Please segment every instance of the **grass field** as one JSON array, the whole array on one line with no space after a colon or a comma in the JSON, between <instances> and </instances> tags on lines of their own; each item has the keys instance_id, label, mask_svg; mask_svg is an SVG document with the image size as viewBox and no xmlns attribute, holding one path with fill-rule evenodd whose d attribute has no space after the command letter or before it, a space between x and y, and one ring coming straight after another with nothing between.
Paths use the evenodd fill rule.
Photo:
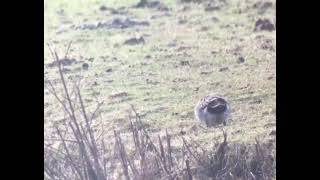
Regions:
<instances>
[{"instance_id":1,"label":"grass field","mask_svg":"<svg viewBox=\"0 0 320 180\"><path fill-rule=\"evenodd\" d=\"M141 116L142 120L153 134L161 134L166 128L175 138L182 131L202 144L209 146L224 136L219 128L204 129L194 118L193 109L197 101L206 94L218 94L226 97L230 103L231 109L231 119L224 129L228 134L229 142L246 143L253 143L256 138L263 141L275 141L275 136L270 133L276 130L276 30L255 30L255 24L260 19L267 19L274 23L276 9L274 0L262 2L271 2L268 7L257 4L259 0L226 0L226 3L218 3L219 8L211 10L203 3L182 3L176 0L165 0L160 2L169 9L145 8L132 8L139 0L45 0L45 43L53 44L62 57L66 51L68 43L72 41L69 57L77 61L63 67L69 80L81 77L81 88L86 105L90 111L94 110L97 100L105 102L100 110L99 117L94 123L102 133L102 137L107 140L112 138L114 128L125 134L129 129L128 112L132 103ZM47 91L45 82L45 120L45 138L52 137L51 131L52 123L64 117L60 110L60 106L51 94ZM128 27L122 29L116 28L98 27L91 29L74 28L86 24L107 21L119 16L141 21L147 21L150 25ZM45 78L49 79L56 83L59 78L57 68L50 66L53 61L48 48L44 50ZM145 42L132 45L123 43L128 39L142 36ZM113 8L117 12L112 14L110 10L103 10L102 6Z\"/></svg>"}]
</instances>

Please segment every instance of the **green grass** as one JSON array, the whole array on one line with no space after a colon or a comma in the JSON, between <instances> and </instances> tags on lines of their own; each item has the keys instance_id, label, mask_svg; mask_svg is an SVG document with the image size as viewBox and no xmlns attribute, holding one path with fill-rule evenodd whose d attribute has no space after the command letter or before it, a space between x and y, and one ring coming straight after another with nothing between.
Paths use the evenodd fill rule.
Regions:
<instances>
[{"instance_id":1,"label":"green grass","mask_svg":"<svg viewBox=\"0 0 320 180\"><path fill-rule=\"evenodd\" d=\"M166 13L152 9L134 9L130 7L138 2L133 0L96 1L84 0L46 0L45 11L45 43L53 43L62 57L69 41L73 41L69 56L89 64L89 69L77 71L82 63L68 66L72 71L67 76L79 75L83 77L82 84L82 91L89 109L93 109L95 104L94 92L99 92L97 98L106 102L102 108L103 127L111 132L104 136L111 136L113 127L125 131L128 126L127 112L130 108L129 103L134 105L143 117L143 121L148 124L150 129L156 133L167 128L173 134L178 134L182 129L199 142L211 143L213 139L223 138L220 130L214 128L207 130L202 129L194 118L193 113L193 108L196 102L203 96L211 93L226 96L230 102L232 110L232 120L224 129L229 134L228 141L245 142L253 142L255 138L266 139L274 138L268 135L275 127L276 117L275 113L276 105L276 84L275 80L276 52L260 48L266 39L271 40L274 49L276 36L275 31L269 32L253 32L255 21L259 18L266 18L273 19L275 15L275 7L271 8L263 14L258 14L253 5L256 1L251 0L246 3L242 1L230 0L227 6L218 11L205 12L202 4L180 4L172 0L163 1L170 9L169 15L150 20L151 15L160 15ZM98 11L101 5L114 8L125 7L128 12L128 16L136 19L149 21L150 25L120 30L116 29L76 30L69 29L65 33L55 34L60 26L80 25L85 19L90 22L112 18L112 15ZM50 94L45 94L45 106L45 135L50 136L50 122L63 116L59 111L59 106ZM122 45L125 40L134 37L136 33L145 37L146 44L133 46ZM57 69L45 67L46 77L52 79L58 79ZM127 98L110 100L109 96L121 92L129 93ZM47 48L45 48L44 64L52 63L52 59ZM240 64L236 62L239 56L245 57L245 62ZM190 10L184 12L180 10L184 6L191 6ZM187 19L187 24L178 24L179 19ZM180 61L188 61L190 65L182 66ZM176 47L168 47L168 43L176 43ZM227 71L220 72L219 68L228 67ZM204 26L208 27L208 31L199 31ZM256 99L261 99L261 104L253 103ZM219 18L218 22L211 21L213 17ZM65 15L57 14L63 8ZM72 24L62 24L69 20ZM188 47L183 49L179 51L179 47ZM146 59L147 54L152 58ZM111 68L112 72L105 72ZM202 75L201 72L210 72Z\"/></svg>"}]
</instances>

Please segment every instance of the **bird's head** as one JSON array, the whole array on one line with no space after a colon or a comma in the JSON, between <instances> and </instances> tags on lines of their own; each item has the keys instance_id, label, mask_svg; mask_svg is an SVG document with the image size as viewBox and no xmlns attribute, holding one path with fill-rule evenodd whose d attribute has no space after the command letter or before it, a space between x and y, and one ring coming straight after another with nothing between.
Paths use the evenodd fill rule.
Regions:
<instances>
[{"instance_id":1,"label":"bird's head","mask_svg":"<svg viewBox=\"0 0 320 180\"><path fill-rule=\"evenodd\" d=\"M213 114L217 114L225 112L227 109L227 104L226 100L225 100L222 98L219 97L215 99L210 102L207 107L207 111Z\"/></svg>"}]
</instances>

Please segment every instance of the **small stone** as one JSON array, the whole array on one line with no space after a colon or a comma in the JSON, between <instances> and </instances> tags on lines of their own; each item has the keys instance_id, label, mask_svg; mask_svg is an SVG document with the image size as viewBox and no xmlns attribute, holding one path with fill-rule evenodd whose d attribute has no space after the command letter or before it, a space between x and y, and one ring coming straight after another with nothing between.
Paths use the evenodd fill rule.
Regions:
<instances>
[{"instance_id":1,"label":"small stone","mask_svg":"<svg viewBox=\"0 0 320 180\"><path fill-rule=\"evenodd\" d=\"M109 96L110 99L121 98L129 96L128 95L128 93L126 92L119 92L121 93L116 93Z\"/></svg>"},{"instance_id":2,"label":"small stone","mask_svg":"<svg viewBox=\"0 0 320 180\"><path fill-rule=\"evenodd\" d=\"M173 117L174 116L179 114L176 112L172 112Z\"/></svg>"},{"instance_id":3,"label":"small stone","mask_svg":"<svg viewBox=\"0 0 320 180\"><path fill-rule=\"evenodd\" d=\"M187 20L184 20L182 19L178 21L178 24L183 25L181 24L186 24L187 22Z\"/></svg>"},{"instance_id":4,"label":"small stone","mask_svg":"<svg viewBox=\"0 0 320 180\"><path fill-rule=\"evenodd\" d=\"M237 63L243 63L245 60L242 56L237 59Z\"/></svg>"},{"instance_id":5,"label":"small stone","mask_svg":"<svg viewBox=\"0 0 320 180\"><path fill-rule=\"evenodd\" d=\"M272 41L273 40L267 39L261 44L261 48L267 50L274 51L274 47L273 46Z\"/></svg>"},{"instance_id":6,"label":"small stone","mask_svg":"<svg viewBox=\"0 0 320 180\"><path fill-rule=\"evenodd\" d=\"M221 5L218 4L214 2L207 4L205 8L203 9L208 12L213 11L220 10L221 9Z\"/></svg>"},{"instance_id":7,"label":"small stone","mask_svg":"<svg viewBox=\"0 0 320 180\"><path fill-rule=\"evenodd\" d=\"M211 71L203 71L199 74L206 75L211 74L213 72Z\"/></svg>"},{"instance_id":8,"label":"small stone","mask_svg":"<svg viewBox=\"0 0 320 180\"><path fill-rule=\"evenodd\" d=\"M208 31L209 29L209 27L207 26L203 26L203 28L202 26L200 30L203 31Z\"/></svg>"},{"instance_id":9,"label":"small stone","mask_svg":"<svg viewBox=\"0 0 320 180\"><path fill-rule=\"evenodd\" d=\"M273 6L272 2L267 2L261 3L263 2L258 2L254 4L253 7L258 9L258 14L262 14L266 12L267 10L268 9L272 7Z\"/></svg>"},{"instance_id":10,"label":"small stone","mask_svg":"<svg viewBox=\"0 0 320 180\"><path fill-rule=\"evenodd\" d=\"M100 6L99 10L102 11L106 11L107 9L107 7L103 5L101 6Z\"/></svg>"},{"instance_id":11,"label":"small stone","mask_svg":"<svg viewBox=\"0 0 320 180\"><path fill-rule=\"evenodd\" d=\"M219 22L219 19L217 17L213 17L210 19L214 22Z\"/></svg>"},{"instance_id":12,"label":"small stone","mask_svg":"<svg viewBox=\"0 0 320 180\"><path fill-rule=\"evenodd\" d=\"M107 72L112 72L112 69L110 68L105 71Z\"/></svg>"},{"instance_id":13,"label":"small stone","mask_svg":"<svg viewBox=\"0 0 320 180\"><path fill-rule=\"evenodd\" d=\"M89 66L88 63L84 63L83 62L82 67L84 70L88 70Z\"/></svg>"},{"instance_id":14,"label":"small stone","mask_svg":"<svg viewBox=\"0 0 320 180\"><path fill-rule=\"evenodd\" d=\"M184 66L189 65L190 65L189 61L180 61L180 65Z\"/></svg>"},{"instance_id":15,"label":"small stone","mask_svg":"<svg viewBox=\"0 0 320 180\"><path fill-rule=\"evenodd\" d=\"M107 83L111 83L115 80L108 80L104 81Z\"/></svg>"},{"instance_id":16,"label":"small stone","mask_svg":"<svg viewBox=\"0 0 320 180\"><path fill-rule=\"evenodd\" d=\"M255 27L254 31L263 31L263 30L267 31L271 31L275 30L275 28L274 24L271 23L269 19L259 19L257 22L256 20Z\"/></svg>"},{"instance_id":17,"label":"small stone","mask_svg":"<svg viewBox=\"0 0 320 180\"><path fill-rule=\"evenodd\" d=\"M180 132L181 135L185 135L186 133L186 131L182 130Z\"/></svg>"},{"instance_id":18,"label":"small stone","mask_svg":"<svg viewBox=\"0 0 320 180\"><path fill-rule=\"evenodd\" d=\"M219 52L215 51L211 51L211 54L217 54Z\"/></svg>"},{"instance_id":19,"label":"small stone","mask_svg":"<svg viewBox=\"0 0 320 180\"><path fill-rule=\"evenodd\" d=\"M276 130L272 130L269 135L272 136L272 135L276 135Z\"/></svg>"},{"instance_id":20,"label":"small stone","mask_svg":"<svg viewBox=\"0 0 320 180\"><path fill-rule=\"evenodd\" d=\"M273 79L273 76L270 76L266 79L270 80Z\"/></svg>"},{"instance_id":21,"label":"small stone","mask_svg":"<svg viewBox=\"0 0 320 180\"><path fill-rule=\"evenodd\" d=\"M262 100L261 99L257 99L252 102L254 104L261 104L262 102Z\"/></svg>"},{"instance_id":22,"label":"small stone","mask_svg":"<svg viewBox=\"0 0 320 180\"><path fill-rule=\"evenodd\" d=\"M227 67L222 67L224 68L220 68L219 71L220 72L226 71L230 69Z\"/></svg>"},{"instance_id":23,"label":"small stone","mask_svg":"<svg viewBox=\"0 0 320 180\"><path fill-rule=\"evenodd\" d=\"M124 44L129 45L146 44L145 43L145 41L143 37L139 37L141 38L132 38L125 41Z\"/></svg>"}]
</instances>

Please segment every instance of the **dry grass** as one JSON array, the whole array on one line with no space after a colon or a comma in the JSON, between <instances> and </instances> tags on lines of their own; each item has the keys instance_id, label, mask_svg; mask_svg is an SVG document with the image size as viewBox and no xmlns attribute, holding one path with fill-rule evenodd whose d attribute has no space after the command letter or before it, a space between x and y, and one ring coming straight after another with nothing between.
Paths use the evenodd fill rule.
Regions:
<instances>
[{"instance_id":1,"label":"dry grass","mask_svg":"<svg viewBox=\"0 0 320 180\"><path fill-rule=\"evenodd\" d=\"M276 54L275 31L254 31L257 19L275 19L275 1L269 1L274 4L263 13L258 0L241 1L230 0L219 10L205 11L205 3L179 3L167 0L162 3L169 7L169 11L161 11L151 8L131 8L139 1L102 1L46 0L45 15L45 42L54 44L59 54L64 54L70 40L74 42L68 53L68 58L76 61L61 67L75 112L86 133L80 131L81 135L87 133L83 107L95 137L101 158L106 162L106 166L112 169L115 144L115 129L125 147L128 157L137 157L130 118L135 118L130 104L134 105L145 128L161 155L161 150L158 138L165 140L165 129L168 129L173 156L178 155L184 145L181 133L183 132L186 139L197 143L205 150L214 154L213 146L225 138L219 129L203 129L193 117L193 105L203 96L210 93L220 94L228 98L232 109L230 122L223 130L228 133L228 142L231 154L235 152L236 147L245 146L250 153L246 157L248 163L255 153L254 146L257 138L264 149L264 144L275 143L275 136L270 134L275 131L276 119L275 74ZM61 74L55 66L49 66L52 62L51 52L45 47L45 133L46 145L50 145L51 151L55 152L49 165L57 168L50 174L64 170L73 175L79 174L75 168L61 166L61 157L69 166L71 161L66 158L67 152L58 133L58 126L67 148L76 149L69 152L76 165L95 160L84 161L79 156L77 141L69 124L70 118L63 105L68 101L60 78ZM122 29L71 30L67 28L66 32L56 33L61 26L67 27L84 23L112 19L115 15L98 10L102 5L126 12L125 16L150 23L150 26ZM130 46L122 43L136 35L145 37L145 44ZM190 170L199 168L195 159L189 159ZM53 166L54 159L59 160L59 166ZM186 158L178 168L186 167ZM167 149L166 141L162 144L165 154ZM81 89L82 107L78 96ZM129 166L128 171L130 176L134 173ZM118 179L115 172L110 179ZM117 165L116 171L118 172L123 167ZM55 98L52 87L60 99ZM86 146L89 157L92 152ZM83 68L85 64L89 65L87 69ZM238 61L241 56L245 61ZM120 160L113 164L120 165ZM266 155L271 153L266 150ZM92 141L88 135L88 141Z\"/></svg>"}]
</instances>

